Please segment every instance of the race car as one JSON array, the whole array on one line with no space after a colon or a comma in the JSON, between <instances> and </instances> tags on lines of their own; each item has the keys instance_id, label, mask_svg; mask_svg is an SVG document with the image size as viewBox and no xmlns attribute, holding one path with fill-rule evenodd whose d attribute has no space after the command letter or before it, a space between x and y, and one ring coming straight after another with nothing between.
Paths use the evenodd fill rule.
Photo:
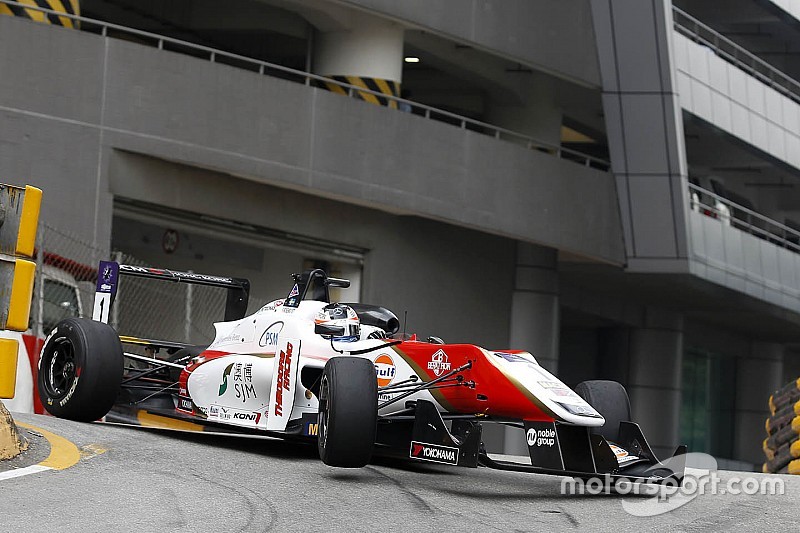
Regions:
<instances>
[{"instance_id":1,"label":"race car","mask_svg":"<svg viewBox=\"0 0 800 533\"><path fill-rule=\"evenodd\" d=\"M350 281L331 277L319 268L294 275L289 292L246 317L249 284L248 280L102 262L99 269L93 320L72 318L59 322L44 342L37 385L46 410L55 416L76 420L136 421L146 414L223 429L288 438L315 440L323 463L337 467L361 467L369 463L373 454L466 467L484 466L501 469L589 478L597 476L648 483L681 482L686 446L678 447L669 466L656 458L638 425L630 420L629 396L618 382L586 381L571 389L538 364L533 354L518 350L489 350L470 344L446 344L434 337L423 340L400 332L398 316L382 306L331 302L330 287L347 288ZM224 322L215 323L216 335L210 346L120 336L107 322L120 280L125 275L222 287L228 291ZM482 445L482 428L487 422L521 427L528 446L529 462L492 458ZM123 344L145 348L145 355L123 350Z\"/></svg>"}]
</instances>

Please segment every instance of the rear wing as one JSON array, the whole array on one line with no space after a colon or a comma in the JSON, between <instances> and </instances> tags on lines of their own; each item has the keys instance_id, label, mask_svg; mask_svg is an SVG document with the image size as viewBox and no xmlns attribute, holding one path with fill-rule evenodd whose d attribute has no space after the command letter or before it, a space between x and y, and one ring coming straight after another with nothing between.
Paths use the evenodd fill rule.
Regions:
<instances>
[{"instance_id":1,"label":"rear wing","mask_svg":"<svg viewBox=\"0 0 800 533\"><path fill-rule=\"evenodd\" d=\"M120 276L142 277L170 282L194 284L219 287L227 289L227 294L224 321L231 321L243 318L246 314L249 297L250 284L248 279L217 276L155 268L120 264L113 261L101 261L98 268L97 285L92 319L100 322L108 323L111 312L111 308L116 295Z\"/></svg>"}]
</instances>

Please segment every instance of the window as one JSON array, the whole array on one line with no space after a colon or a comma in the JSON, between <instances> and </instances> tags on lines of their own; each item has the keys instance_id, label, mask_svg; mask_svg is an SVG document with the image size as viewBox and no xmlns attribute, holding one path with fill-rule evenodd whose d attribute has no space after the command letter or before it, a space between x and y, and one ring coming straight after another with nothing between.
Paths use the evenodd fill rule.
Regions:
<instances>
[{"instance_id":1,"label":"window","mask_svg":"<svg viewBox=\"0 0 800 533\"><path fill-rule=\"evenodd\" d=\"M690 452L704 452L718 457L729 458L733 457L733 446L736 375L736 359L693 348L687 348L684 354L682 373L682 400L680 418L680 426L681 442L686 443Z\"/></svg>"}]
</instances>

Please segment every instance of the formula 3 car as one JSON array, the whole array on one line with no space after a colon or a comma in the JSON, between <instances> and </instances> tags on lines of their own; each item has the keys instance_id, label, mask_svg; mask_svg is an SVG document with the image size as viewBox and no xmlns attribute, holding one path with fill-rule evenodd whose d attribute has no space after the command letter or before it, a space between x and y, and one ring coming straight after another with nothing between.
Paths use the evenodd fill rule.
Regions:
<instances>
[{"instance_id":1,"label":"formula 3 car","mask_svg":"<svg viewBox=\"0 0 800 533\"><path fill-rule=\"evenodd\" d=\"M314 269L294 276L289 294L244 317L250 284L246 280L100 262L93 319L65 319L47 337L41 355L37 386L45 408L55 416L76 420L137 420L143 413L230 430L316 441L323 463L341 468L366 466L374 454L465 467L483 466L501 469L589 478L601 476L641 483L681 482L685 446L678 447L669 466L657 459L637 424L631 421L628 395L618 382L585 381L572 390L536 362L530 353L517 350L487 350L471 344L446 344L433 337L425 341L399 333L399 320L389 309L371 305L330 303L330 287L349 287L349 282ZM224 287L228 292L224 322L215 323L216 337L209 346L192 346L180 343L120 336L107 322L120 278L125 275ZM481 443L484 423L500 423L522 428L531 461L524 463L490 457ZM147 348L145 355L123 350L123 344Z\"/></svg>"}]
</instances>

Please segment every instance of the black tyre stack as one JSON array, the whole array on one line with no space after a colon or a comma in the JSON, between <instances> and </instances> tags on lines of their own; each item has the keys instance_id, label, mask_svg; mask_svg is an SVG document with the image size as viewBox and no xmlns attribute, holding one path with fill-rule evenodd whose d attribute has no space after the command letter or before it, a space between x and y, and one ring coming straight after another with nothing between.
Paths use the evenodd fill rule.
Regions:
<instances>
[{"instance_id":1,"label":"black tyre stack","mask_svg":"<svg viewBox=\"0 0 800 533\"><path fill-rule=\"evenodd\" d=\"M764 473L779 473L800 474L800 379L788 383L769 397L770 416L766 419L765 428L768 436L763 442L763 450L767 459L762 468Z\"/></svg>"}]
</instances>

